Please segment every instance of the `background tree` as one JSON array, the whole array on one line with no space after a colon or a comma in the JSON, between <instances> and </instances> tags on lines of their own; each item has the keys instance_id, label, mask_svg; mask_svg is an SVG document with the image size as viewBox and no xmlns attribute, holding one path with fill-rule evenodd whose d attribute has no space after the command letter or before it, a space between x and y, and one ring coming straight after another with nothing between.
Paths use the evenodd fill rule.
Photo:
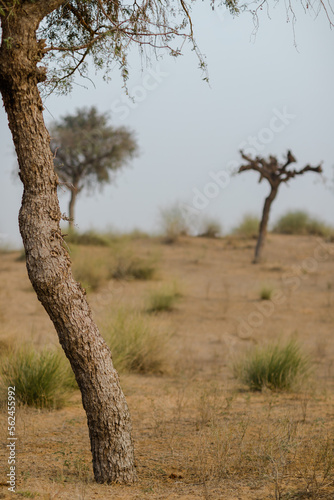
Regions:
<instances>
[{"instance_id":1,"label":"background tree","mask_svg":"<svg viewBox=\"0 0 334 500\"><path fill-rule=\"evenodd\" d=\"M265 201L259 228L259 233L255 251L254 263L258 263L261 258L266 235L270 211L272 203L277 195L279 187L282 183L287 183L290 179L303 174L309 171L321 173L322 169L321 165L314 167L307 165L300 170L290 169L289 165L296 162L296 160L291 151L287 151L286 160L284 163L280 163L275 156L270 156L267 160L261 157L252 158L241 151L241 156L247 163L239 167L238 173L250 170L254 170L260 174L259 182L265 179L269 182L270 188L270 192Z\"/></svg>"},{"instance_id":2,"label":"background tree","mask_svg":"<svg viewBox=\"0 0 334 500\"><path fill-rule=\"evenodd\" d=\"M66 116L51 126L51 149L54 155L54 161L57 173L60 179L71 192L69 207L69 225L73 228L75 202L78 194L85 189L91 191L108 183L112 180L112 174L127 164L137 151L137 145L132 133L123 127L114 128L108 124L108 114L99 114L94 106L90 109L77 110L76 114Z\"/></svg>"}]
</instances>

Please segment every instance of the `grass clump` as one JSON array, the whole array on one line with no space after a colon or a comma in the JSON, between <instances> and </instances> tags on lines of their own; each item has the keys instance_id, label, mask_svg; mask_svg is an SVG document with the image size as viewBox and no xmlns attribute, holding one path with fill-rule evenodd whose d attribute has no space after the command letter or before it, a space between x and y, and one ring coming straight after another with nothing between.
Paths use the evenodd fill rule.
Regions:
<instances>
[{"instance_id":1,"label":"grass clump","mask_svg":"<svg viewBox=\"0 0 334 500\"><path fill-rule=\"evenodd\" d=\"M65 237L66 244L71 244L87 246L109 246L111 242L111 238L110 235L98 233L98 232L91 230L81 233L75 230L69 230Z\"/></svg>"},{"instance_id":2,"label":"grass clump","mask_svg":"<svg viewBox=\"0 0 334 500\"><path fill-rule=\"evenodd\" d=\"M274 232L281 234L310 235L314 235L326 237L333 233L333 230L323 222L315 218L311 217L308 213L304 211L299 210L297 211L289 211L278 220L273 228Z\"/></svg>"},{"instance_id":3,"label":"grass clump","mask_svg":"<svg viewBox=\"0 0 334 500\"><path fill-rule=\"evenodd\" d=\"M201 237L210 238L215 238L219 237L222 233L222 227L219 221L218 221L214 219L207 218L209 219L204 219L201 224L200 232L199 236Z\"/></svg>"},{"instance_id":4,"label":"grass clump","mask_svg":"<svg viewBox=\"0 0 334 500\"><path fill-rule=\"evenodd\" d=\"M73 270L74 278L85 288L87 292L96 292L110 277L110 264L108 259L94 255L91 251L87 252L80 252L74 252L73 259Z\"/></svg>"},{"instance_id":5,"label":"grass clump","mask_svg":"<svg viewBox=\"0 0 334 500\"><path fill-rule=\"evenodd\" d=\"M163 288L159 290L152 291L149 296L148 305L147 311L151 313L156 313L165 311L169 312L173 310L176 303L180 298L181 294L177 290L175 286L173 288L169 287Z\"/></svg>"},{"instance_id":6,"label":"grass clump","mask_svg":"<svg viewBox=\"0 0 334 500\"><path fill-rule=\"evenodd\" d=\"M124 310L120 310L114 319L104 324L101 329L103 335L111 350L113 361L116 369L122 372L131 372L143 374L156 373L162 373L164 369L166 357L166 336L161 334L155 329L153 330L145 317L141 314L137 312L128 313Z\"/></svg>"},{"instance_id":7,"label":"grass clump","mask_svg":"<svg viewBox=\"0 0 334 500\"><path fill-rule=\"evenodd\" d=\"M255 216L246 214L243 218L238 226L233 230L233 234L245 238L257 238L259 231L259 226L260 222L258 218Z\"/></svg>"},{"instance_id":8,"label":"grass clump","mask_svg":"<svg viewBox=\"0 0 334 500\"><path fill-rule=\"evenodd\" d=\"M10 386L15 386L16 398L19 403L37 408L60 408L65 404L67 393L68 368L65 366L64 359L60 352L55 351L45 350L38 352L31 347L27 347L14 351L5 359L1 359L1 380L3 388Z\"/></svg>"},{"instance_id":9,"label":"grass clump","mask_svg":"<svg viewBox=\"0 0 334 500\"><path fill-rule=\"evenodd\" d=\"M117 257L115 266L111 274L111 278L118 279L150 280L153 279L156 273L156 269L154 264L152 261L136 258L130 255L126 256L125 255L121 255Z\"/></svg>"},{"instance_id":10,"label":"grass clump","mask_svg":"<svg viewBox=\"0 0 334 500\"><path fill-rule=\"evenodd\" d=\"M310 367L310 361L308 357L302 353L298 344L294 341L290 341L286 345L282 346L278 344L256 349L250 353L241 361L234 365L234 373L236 377L249 387L250 390L257 391L261 391L265 388L275 391L288 391L295 387L298 381L309 373Z\"/></svg>"},{"instance_id":11,"label":"grass clump","mask_svg":"<svg viewBox=\"0 0 334 500\"><path fill-rule=\"evenodd\" d=\"M260 291L259 293L261 301L262 300L270 300L272 296L273 292L273 290L272 288L267 286L263 286Z\"/></svg>"},{"instance_id":12,"label":"grass clump","mask_svg":"<svg viewBox=\"0 0 334 500\"><path fill-rule=\"evenodd\" d=\"M172 206L168 208L160 209L160 222L161 232L164 238L164 242L168 244L172 244L176 242L180 236L188 235L190 232L190 230L185 211L179 203L177 203Z\"/></svg>"}]
</instances>

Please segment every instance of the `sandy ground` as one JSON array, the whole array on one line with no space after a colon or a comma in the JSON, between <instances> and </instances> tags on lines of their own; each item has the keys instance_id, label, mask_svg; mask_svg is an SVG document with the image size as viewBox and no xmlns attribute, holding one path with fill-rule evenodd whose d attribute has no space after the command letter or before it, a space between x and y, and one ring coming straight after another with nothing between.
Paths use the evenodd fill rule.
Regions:
<instances>
[{"instance_id":1,"label":"sandy ground","mask_svg":"<svg viewBox=\"0 0 334 500\"><path fill-rule=\"evenodd\" d=\"M305 498L334 499L333 442L334 339L333 332L334 308L334 244L327 244L320 238L270 235L265 250L265 263L252 265L254 241L226 237L221 239L184 238L174 245L165 245L154 239L144 239L131 243L139 255L159 254L158 277L155 281L117 283L111 281L96 293L89 294L89 300L98 323L108 312L124 306L144 312L148 292L166 283L176 283L183 296L174 311L162 313L148 320L168 336L168 368L162 376L122 375L121 380L132 415L138 482L131 487L96 485L93 480L87 425L79 394L75 392L67 406L57 412L20 408L17 414L17 461L18 465L17 496L24 498L59 499L191 499L199 498L236 500ZM26 275L25 264L17 261L18 253L0 254L0 347L3 353L8 346L30 341L37 346L57 345L57 337L50 320L37 300ZM251 347L296 338L313 360L313 374L306 386L296 393L250 393L234 379L231 367L234 361ZM1 481L0 498L9 498L6 482L6 414L1 411ZM271 302L259 300L259 292L264 285L275 290Z\"/></svg>"}]
</instances>

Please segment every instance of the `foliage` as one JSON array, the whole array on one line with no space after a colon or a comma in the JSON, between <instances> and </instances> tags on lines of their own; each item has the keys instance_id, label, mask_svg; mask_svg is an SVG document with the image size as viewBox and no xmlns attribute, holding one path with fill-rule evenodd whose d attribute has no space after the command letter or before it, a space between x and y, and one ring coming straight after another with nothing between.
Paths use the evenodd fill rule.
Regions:
<instances>
[{"instance_id":1,"label":"foliage","mask_svg":"<svg viewBox=\"0 0 334 500\"><path fill-rule=\"evenodd\" d=\"M109 246L111 242L111 236L91 230L81 233L73 229L69 229L65 237L66 244L71 244L89 246Z\"/></svg>"},{"instance_id":2,"label":"foliage","mask_svg":"<svg viewBox=\"0 0 334 500\"><path fill-rule=\"evenodd\" d=\"M177 301L180 299L181 295L175 286L171 287L166 287L159 290L152 291L149 296L148 306L147 311L153 313L165 311L172 311Z\"/></svg>"},{"instance_id":3,"label":"foliage","mask_svg":"<svg viewBox=\"0 0 334 500\"><path fill-rule=\"evenodd\" d=\"M111 278L112 268L111 262L104 256L96 255L94 251L88 252L84 252L79 249L75 249L73 256L73 270L74 278L85 288L87 292L96 292L107 280Z\"/></svg>"},{"instance_id":4,"label":"foliage","mask_svg":"<svg viewBox=\"0 0 334 500\"><path fill-rule=\"evenodd\" d=\"M214 219L209 218L205 219L201 222L200 232L199 236L202 237L211 238L215 238L219 237L222 233L222 227L219 221Z\"/></svg>"},{"instance_id":5,"label":"foliage","mask_svg":"<svg viewBox=\"0 0 334 500\"><path fill-rule=\"evenodd\" d=\"M144 48L149 56L150 52L156 54L165 49L173 56L179 56L184 42L188 39L199 59L200 68L205 69L205 63L195 42L190 12L191 6L182 1L173 2L165 1L150 2L142 1L132 3L118 2L111 2L107 0L93 0L89 2L64 2L56 9L47 16L38 33L38 39L45 39L48 47L52 49L46 52L45 58L49 65L47 86L50 92L56 89L60 92L64 92L71 88L76 73L83 77L87 77L89 68L86 60L90 57L97 70L104 70L107 78L109 71L117 65L121 70L122 76L125 83L128 77L128 67L127 56L131 46L138 45L143 52ZM223 2L232 13L238 13L237 0L227 0ZM177 42L181 37L181 48Z\"/></svg>"},{"instance_id":6,"label":"foliage","mask_svg":"<svg viewBox=\"0 0 334 500\"><path fill-rule=\"evenodd\" d=\"M274 227L274 232L282 234L311 235L324 236L328 236L334 231L323 222L312 217L306 212L301 210L296 211L289 211L278 220Z\"/></svg>"},{"instance_id":7,"label":"foliage","mask_svg":"<svg viewBox=\"0 0 334 500\"><path fill-rule=\"evenodd\" d=\"M252 215L246 214L241 221L237 227L233 230L233 234L245 238L257 238L259 230L259 226L260 222L258 218L256 216Z\"/></svg>"},{"instance_id":8,"label":"foliage","mask_svg":"<svg viewBox=\"0 0 334 500\"><path fill-rule=\"evenodd\" d=\"M263 300L270 300L273 292L273 289L270 287L265 286L261 288L260 293L260 299Z\"/></svg>"},{"instance_id":9,"label":"foliage","mask_svg":"<svg viewBox=\"0 0 334 500\"><path fill-rule=\"evenodd\" d=\"M300 379L308 374L310 369L310 362L309 357L302 353L298 344L294 341L290 341L285 345L281 346L277 344L255 349L253 352L248 353L244 359L234 365L234 370L235 376L248 386L252 391L260 391L266 388L273 390L280 390L287 391L292 389Z\"/></svg>"},{"instance_id":10,"label":"foliage","mask_svg":"<svg viewBox=\"0 0 334 500\"><path fill-rule=\"evenodd\" d=\"M148 260L141 259L133 256L129 254L127 255L123 254L116 257L116 263L113 269L111 274L112 278L117 279L126 279L145 280L149 280L153 279L156 272L155 266L153 262Z\"/></svg>"},{"instance_id":11,"label":"foliage","mask_svg":"<svg viewBox=\"0 0 334 500\"><path fill-rule=\"evenodd\" d=\"M59 408L63 406L66 400L66 388L69 376L69 372L65 365L63 356L58 352L45 349L39 353L31 347L26 346L18 350L13 352L7 357L1 359L1 381L3 386L15 386L17 401L22 404L39 408Z\"/></svg>"},{"instance_id":12,"label":"foliage","mask_svg":"<svg viewBox=\"0 0 334 500\"><path fill-rule=\"evenodd\" d=\"M160 210L160 224L161 232L164 238L165 243L171 244L176 242L180 236L189 234L190 230L185 211L179 203L176 203L170 207L164 208Z\"/></svg>"},{"instance_id":13,"label":"foliage","mask_svg":"<svg viewBox=\"0 0 334 500\"><path fill-rule=\"evenodd\" d=\"M51 149L54 155L55 168L61 181L71 190L79 193L84 189L93 190L98 186L102 186L112 180L112 174L125 165L136 153L137 145L132 132L123 127L115 128L108 124L108 114L99 114L95 107L88 109L77 109L76 114L64 116L59 122L54 122L51 126Z\"/></svg>"},{"instance_id":14,"label":"foliage","mask_svg":"<svg viewBox=\"0 0 334 500\"><path fill-rule=\"evenodd\" d=\"M132 372L144 374L151 373L159 373L163 372L166 361L166 350L167 336L159 333L156 328L152 328L145 317L137 312L129 312L121 309L116 316L102 325L101 330L102 334L110 347L114 363L117 370L125 372Z\"/></svg>"}]
</instances>

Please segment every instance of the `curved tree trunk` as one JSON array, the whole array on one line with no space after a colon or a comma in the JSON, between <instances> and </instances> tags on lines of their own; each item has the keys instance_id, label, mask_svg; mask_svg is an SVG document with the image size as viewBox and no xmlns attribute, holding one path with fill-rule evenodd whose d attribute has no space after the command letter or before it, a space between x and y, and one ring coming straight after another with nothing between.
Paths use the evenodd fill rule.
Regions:
<instances>
[{"instance_id":1,"label":"curved tree trunk","mask_svg":"<svg viewBox=\"0 0 334 500\"><path fill-rule=\"evenodd\" d=\"M74 228L74 212L75 204L78 192L78 188L75 186L74 185L71 189L71 194L69 204L69 228L72 229Z\"/></svg>"},{"instance_id":2,"label":"curved tree trunk","mask_svg":"<svg viewBox=\"0 0 334 500\"><path fill-rule=\"evenodd\" d=\"M83 405L87 415L95 478L97 482L133 482L136 476L134 463L130 416L126 401L120 386L118 375L113 366L110 350L101 336L94 322L81 285L74 280L71 272L70 259L64 247L59 223L61 218L57 195L57 177L54 171L49 136L44 124L42 112L43 108L37 86L38 81L45 79L44 71L35 67L43 55L43 42L37 43L35 33L39 22L45 14L41 11L44 6L53 4L49 2L25 3L16 8L20 11L2 22L2 45L0 51L0 87L19 162L20 177L25 187L19 217L20 230L26 254L27 268L30 280L38 297L54 324L61 344L71 364L82 395ZM11 40L6 45L4 39Z\"/></svg>"},{"instance_id":3,"label":"curved tree trunk","mask_svg":"<svg viewBox=\"0 0 334 500\"><path fill-rule=\"evenodd\" d=\"M263 210L262 217L259 228L259 234L255 250L255 254L254 258L253 263L257 263L261 260L262 254L263 249L266 236L269 217L271 205L275 198L277 194L278 190L278 186L271 186L271 190L269 196L265 200Z\"/></svg>"}]
</instances>

